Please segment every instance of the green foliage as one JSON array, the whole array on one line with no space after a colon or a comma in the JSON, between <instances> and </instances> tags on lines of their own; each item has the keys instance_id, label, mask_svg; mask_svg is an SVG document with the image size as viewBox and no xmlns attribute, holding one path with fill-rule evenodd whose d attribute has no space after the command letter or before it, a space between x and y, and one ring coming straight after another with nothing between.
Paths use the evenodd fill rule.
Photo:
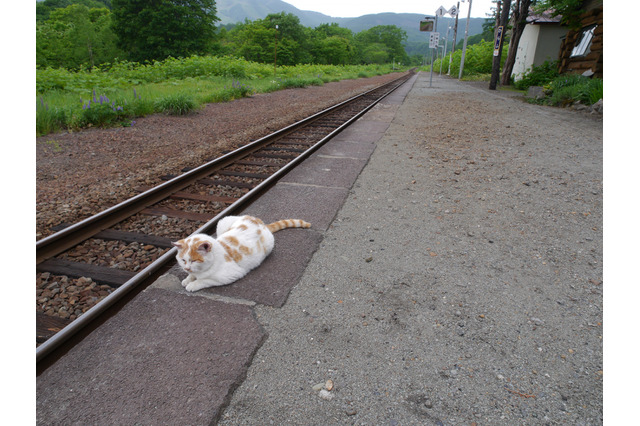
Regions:
<instances>
[{"instance_id":1,"label":"green foliage","mask_svg":"<svg viewBox=\"0 0 640 426\"><path fill-rule=\"evenodd\" d=\"M561 16L561 23L570 27L571 28L576 29L580 28L580 22L579 15L585 11L582 8L584 0L539 0L534 7L535 13L541 13L547 11L552 11L552 16Z\"/></svg>"},{"instance_id":2,"label":"green foliage","mask_svg":"<svg viewBox=\"0 0 640 426\"><path fill-rule=\"evenodd\" d=\"M479 75L490 74L492 70L494 44L490 41L483 41L475 45L467 46L463 72L463 77L467 77L475 75ZM459 74L462 51L457 49L452 55L451 64L451 75L459 76ZM434 61L434 72L440 71L441 62L443 71L449 70L449 53L445 58ZM508 49L508 45L503 47L501 59L501 66L503 65L507 55Z\"/></svg>"},{"instance_id":3,"label":"green foliage","mask_svg":"<svg viewBox=\"0 0 640 426\"><path fill-rule=\"evenodd\" d=\"M111 14L107 8L89 8L84 5L74 4L66 7L52 10L48 15L48 19L38 22L36 26L36 65L42 67L48 66L72 68L89 67L109 61L121 53L116 46L116 37L111 28Z\"/></svg>"},{"instance_id":4,"label":"green foliage","mask_svg":"<svg viewBox=\"0 0 640 426\"><path fill-rule=\"evenodd\" d=\"M41 96L36 105L36 134L39 136L60 130L65 126L68 120L67 114L63 108L49 108L49 106Z\"/></svg>"},{"instance_id":5,"label":"green foliage","mask_svg":"<svg viewBox=\"0 0 640 426\"><path fill-rule=\"evenodd\" d=\"M204 103L228 101L252 95L257 92L263 93L290 87L305 87L343 79L365 77L392 72L391 65L344 66L316 65L281 66L277 68L278 77L274 76L273 65L261 64L231 57L192 57L182 59L169 59L151 64L142 64L123 62L97 68L90 72L85 69L75 72L62 69L37 69L36 80L39 95L37 99L37 136L65 129L74 129L90 126L110 126L118 123L133 124L132 119L154 113L161 112L180 114L194 110ZM249 80L251 84L243 83L240 79Z\"/></svg>"},{"instance_id":6,"label":"green foliage","mask_svg":"<svg viewBox=\"0 0 640 426\"><path fill-rule=\"evenodd\" d=\"M569 74L560 76L555 79L549 84L547 92L550 93L544 103L556 106L564 106L578 101L583 104L591 105L603 98L603 80L595 78L591 79L580 75Z\"/></svg>"},{"instance_id":7,"label":"green foliage","mask_svg":"<svg viewBox=\"0 0 640 426\"><path fill-rule=\"evenodd\" d=\"M333 35L317 40L311 53L315 59L314 63L336 65L353 63L352 62L356 55L355 48L349 39L338 35Z\"/></svg>"},{"instance_id":8,"label":"green foliage","mask_svg":"<svg viewBox=\"0 0 640 426\"><path fill-rule=\"evenodd\" d=\"M54 90L62 90L80 93L84 91L93 89L126 88L146 83L156 83L169 80L199 77L210 77L215 76L241 78L257 78L273 75L273 66L246 61L235 57L193 56L187 58L169 58L163 61L143 64L132 62L123 61L112 64L106 64L90 72L85 69L74 72L59 68L36 69L36 89L38 93L44 93Z\"/></svg>"},{"instance_id":9,"label":"green foliage","mask_svg":"<svg viewBox=\"0 0 640 426\"><path fill-rule=\"evenodd\" d=\"M238 80L234 79L229 87L225 85L223 89L215 91L204 96L201 99L203 103L209 103L226 102L250 96L254 93L254 89Z\"/></svg>"},{"instance_id":10,"label":"green foliage","mask_svg":"<svg viewBox=\"0 0 640 426\"><path fill-rule=\"evenodd\" d=\"M118 46L127 53L128 59L139 62L164 59L168 57L180 57L204 53L204 48L215 35L215 23L219 20L216 15L215 0L171 0L143 2L138 0L112 0L113 18L113 27L118 37Z\"/></svg>"},{"instance_id":11,"label":"green foliage","mask_svg":"<svg viewBox=\"0 0 640 426\"><path fill-rule=\"evenodd\" d=\"M519 90L526 90L531 86L543 86L558 77L558 61L545 61L544 63L538 66L534 66L518 80L513 83L514 87Z\"/></svg>"},{"instance_id":12,"label":"green foliage","mask_svg":"<svg viewBox=\"0 0 640 426\"><path fill-rule=\"evenodd\" d=\"M408 57L402 44L407 38L406 32L394 25L379 25L358 33L355 37L356 46L359 53L359 61L362 63L379 63L404 62L408 62Z\"/></svg>"},{"instance_id":13,"label":"green foliage","mask_svg":"<svg viewBox=\"0 0 640 426\"><path fill-rule=\"evenodd\" d=\"M168 58L185 58L197 55L236 56L259 64L295 65L305 63L340 65L372 63L409 63L404 45L407 40L407 32L394 25L379 25L356 34L334 23L320 25L313 29L302 26L298 17L289 13L270 14L263 19L214 28L217 20L214 0L165 0L151 1L129 0L47 0L38 4L36 57L38 68L92 69L97 66L103 69L123 63L121 59L146 65L153 65Z\"/></svg>"},{"instance_id":14,"label":"green foliage","mask_svg":"<svg viewBox=\"0 0 640 426\"><path fill-rule=\"evenodd\" d=\"M220 41L224 48L247 60L262 63L276 63L280 65L294 65L300 63L311 62L313 58L309 52L309 30L300 24L299 18L295 15L282 13L276 14L270 14L265 18L239 24L227 32L223 32Z\"/></svg>"},{"instance_id":15,"label":"green foliage","mask_svg":"<svg viewBox=\"0 0 640 426\"><path fill-rule=\"evenodd\" d=\"M266 88L264 92L271 92L279 90L294 88L302 88L310 86L320 86L324 84L324 82L319 76L313 77L303 77L300 76L296 77L279 78L276 80L271 81L271 85Z\"/></svg>"},{"instance_id":16,"label":"green foliage","mask_svg":"<svg viewBox=\"0 0 640 426\"><path fill-rule=\"evenodd\" d=\"M126 116L123 106L120 102L111 101L104 94L97 98L94 90L92 101L90 100L82 106L82 113L77 124L83 127L88 125L95 126L104 126L112 124L120 120Z\"/></svg>"},{"instance_id":17,"label":"green foliage","mask_svg":"<svg viewBox=\"0 0 640 426\"><path fill-rule=\"evenodd\" d=\"M194 98L190 95L186 93L174 93L166 96L157 101L157 109L163 112L173 115L185 115L191 112L197 108L197 104Z\"/></svg>"},{"instance_id":18,"label":"green foliage","mask_svg":"<svg viewBox=\"0 0 640 426\"><path fill-rule=\"evenodd\" d=\"M111 9L111 0L45 0L36 2L36 22L39 23L46 21L50 16L51 12L57 9L61 9L76 4L85 6L90 9L95 8L104 8Z\"/></svg>"}]
</instances>

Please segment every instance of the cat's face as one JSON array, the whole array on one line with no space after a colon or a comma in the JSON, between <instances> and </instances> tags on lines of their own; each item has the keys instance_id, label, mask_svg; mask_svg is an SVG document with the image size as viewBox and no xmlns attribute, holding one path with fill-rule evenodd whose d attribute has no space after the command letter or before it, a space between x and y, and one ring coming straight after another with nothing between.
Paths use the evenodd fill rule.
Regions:
<instances>
[{"instance_id":1,"label":"cat's face","mask_svg":"<svg viewBox=\"0 0 640 426\"><path fill-rule=\"evenodd\" d=\"M212 250L212 246L211 242L195 237L191 237L173 243L172 244L178 248L177 260L182 269L189 273L197 273L205 268L205 266L210 259L210 255Z\"/></svg>"}]
</instances>

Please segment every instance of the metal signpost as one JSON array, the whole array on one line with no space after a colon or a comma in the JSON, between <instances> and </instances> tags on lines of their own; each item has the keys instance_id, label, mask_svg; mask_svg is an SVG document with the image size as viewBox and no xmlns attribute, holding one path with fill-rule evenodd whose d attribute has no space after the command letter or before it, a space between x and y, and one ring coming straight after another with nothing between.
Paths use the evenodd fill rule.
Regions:
<instances>
[{"instance_id":1,"label":"metal signpost","mask_svg":"<svg viewBox=\"0 0 640 426\"><path fill-rule=\"evenodd\" d=\"M458 11L458 7L454 5L448 10L441 6L436 10L435 17L435 23L433 18L427 17L422 21L420 21L420 31L430 32L429 47L431 50L431 63L430 82L429 87L432 87L432 83L434 59L434 50L439 48L439 41L440 35L437 31L437 23L438 17L447 14L451 15L453 17L457 17ZM446 40L444 50L442 57L443 61L446 54ZM442 63L441 65L440 74L442 73ZM447 41L448 39L448 32L447 30Z\"/></svg>"},{"instance_id":2,"label":"metal signpost","mask_svg":"<svg viewBox=\"0 0 640 426\"><path fill-rule=\"evenodd\" d=\"M432 87L433 68L434 62L434 50L436 50L438 46L439 42L439 33L435 32L431 32L430 37L429 46L431 50L431 66L430 79L430 83L429 87ZM437 16L436 18L436 29L437 27Z\"/></svg>"},{"instance_id":3,"label":"metal signpost","mask_svg":"<svg viewBox=\"0 0 640 426\"><path fill-rule=\"evenodd\" d=\"M425 17L425 19L420 22L420 31L425 32L430 32L429 43L429 48L432 49L434 46L434 40L437 46L437 38L439 34L435 32L437 25L437 15L435 19L431 17ZM433 50L431 50L431 76L433 72ZM431 86L431 78L430 80L430 88Z\"/></svg>"}]
</instances>

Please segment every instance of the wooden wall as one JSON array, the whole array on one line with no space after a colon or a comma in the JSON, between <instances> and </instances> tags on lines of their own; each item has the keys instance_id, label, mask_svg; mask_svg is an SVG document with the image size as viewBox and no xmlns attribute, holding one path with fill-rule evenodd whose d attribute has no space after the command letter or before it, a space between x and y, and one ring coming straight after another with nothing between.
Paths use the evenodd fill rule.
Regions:
<instances>
[{"instance_id":1,"label":"wooden wall","mask_svg":"<svg viewBox=\"0 0 640 426\"><path fill-rule=\"evenodd\" d=\"M559 72L581 74L588 70L594 71L594 77L603 78L603 7L599 6L586 12L581 16L582 24L582 28L595 24L597 25L590 49L592 51L586 56L570 58L571 52L582 30L570 30L561 45L559 57Z\"/></svg>"}]
</instances>

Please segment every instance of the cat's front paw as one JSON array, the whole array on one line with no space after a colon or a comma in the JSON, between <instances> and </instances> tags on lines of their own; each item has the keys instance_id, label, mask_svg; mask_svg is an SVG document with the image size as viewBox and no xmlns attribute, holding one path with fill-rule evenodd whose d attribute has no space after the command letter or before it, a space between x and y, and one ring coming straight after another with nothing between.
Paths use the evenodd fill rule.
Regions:
<instances>
[{"instance_id":1,"label":"cat's front paw","mask_svg":"<svg viewBox=\"0 0 640 426\"><path fill-rule=\"evenodd\" d=\"M183 287L187 287L189 283L190 283L196 280L195 279L192 275L189 275L188 277L184 279L181 283Z\"/></svg>"},{"instance_id":2,"label":"cat's front paw","mask_svg":"<svg viewBox=\"0 0 640 426\"><path fill-rule=\"evenodd\" d=\"M194 292L206 287L206 285L204 285L200 282L196 280L195 281L189 282L185 287L186 290L190 292Z\"/></svg>"}]
</instances>

